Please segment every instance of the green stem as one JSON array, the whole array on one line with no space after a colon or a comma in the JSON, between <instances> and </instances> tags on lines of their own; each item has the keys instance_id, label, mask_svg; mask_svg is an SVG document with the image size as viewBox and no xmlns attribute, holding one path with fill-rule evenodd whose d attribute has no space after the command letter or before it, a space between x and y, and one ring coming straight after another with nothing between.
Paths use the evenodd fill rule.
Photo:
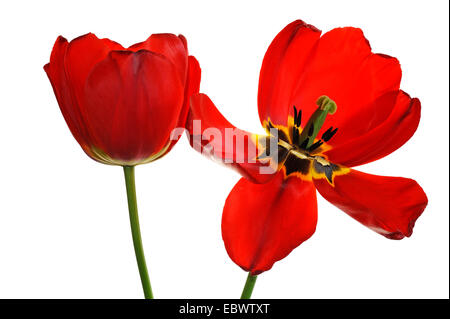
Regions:
<instances>
[{"instance_id":1,"label":"green stem","mask_svg":"<svg viewBox=\"0 0 450 319\"><path fill-rule=\"evenodd\" d=\"M134 166L123 166L126 186L130 221L134 248L139 271L143 289L145 298L148 299L153 299L153 295L150 282L145 259L140 230L138 213L135 182Z\"/></svg>"},{"instance_id":2,"label":"green stem","mask_svg":"<svg viewBox=\"0 0 450 319\"><path fill-rule=\"evenodd\" d=\"M250 299L256 282L257 277L256 275L254 276L249 272L244 288L241 297L241 299Z\"/></svg>"}]
</instances>

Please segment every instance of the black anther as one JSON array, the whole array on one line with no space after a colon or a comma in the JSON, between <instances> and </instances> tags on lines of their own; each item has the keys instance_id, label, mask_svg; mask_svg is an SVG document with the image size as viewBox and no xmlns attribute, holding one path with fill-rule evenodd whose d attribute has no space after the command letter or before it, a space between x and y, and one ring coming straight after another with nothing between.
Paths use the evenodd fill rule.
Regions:
<instances>
[{"instance_id":1,"label":"black anther","mask_svg":"<svg viewBox=\"0 0 450 319\"><path fill-rule=\"evenodd\" d=\"M330 140L336 133L338 129L339 128L335 128L335 129L329 132L328 131L323 134L327 136L322 136L322 139L326 142ZM326 133L328 134L325 134Z\"/></svg>"},{"instance_id":2,"label":"black anther","mask_svg":"<svg viewBox=\"0 0 450 319\"><path fill-rule=\"evenodd\" d=\"M311 145L308 149L308 151L313 151L318 148L324 143L322 142L324 141L320 140L319 141Z\"/></svg>"},{"instance_id":3,"label":"black anther","mask_svg":"<svg viewBox=\"0 0 450 319\"><path fill-rule=\"evenodd\" d=\"M314 132L314 125L312 122L311 125L308 131L308 136L312 136Z\"/></svg>"},{"instance_id":4,"label":"black anther","mask_svg":"<svg viewBox=\"0 0 450 319\"><path fill-rule=\"evenodd\" d=\"M302 110L299 110L297 118L295 122L295 125L298 127L300 127L301 123L302 115Z\"/></svg>"},{"instance_id":5,"label":"black anther","mask_svg":"<svg viewBox=\"0 0 450 319\"><path fill-rule=\"evenodd\" d=\"M297 110L295 106L293 106L294 110L294 123L296 123L298 115L298 114Z\"/></svg>"},{"instance_id":6,"label":"black anther","mask_svg":"<svg viewBox=\"0 0 450 319\"><path fill-rule=\"evenodd\" d=\"M300 146L301 147L299 148L306 149L307 146L309 142L309 137L307 137Z\"/></svg>"},{"instance_id":7,"label":"black anther","mask_svg":"<svg viewBox=\"0 0 450 319\"><path fill-rule=\"evenodd\" d=\"M322 135L322 139L328 138L327 137L331 132L333 129L332 125L331 127L328 128Z\"/></svg>"},{"instance_id":8,"label":"black anther","mask_svg":"<svg viewBox=\"0 0 450 319\"><path fill-rule=\"evenodd\" d=\"M294 127L293 128L293 142L294 144L298 144L299 138L299 132L298 128Z\"/></svg>"}]
</instances>

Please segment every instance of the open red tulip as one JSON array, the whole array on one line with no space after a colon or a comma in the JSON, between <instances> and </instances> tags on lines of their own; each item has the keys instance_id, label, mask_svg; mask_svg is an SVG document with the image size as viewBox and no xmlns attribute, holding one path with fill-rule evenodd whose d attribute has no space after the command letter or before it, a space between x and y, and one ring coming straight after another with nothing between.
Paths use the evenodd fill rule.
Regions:
<instances>
[{"instance_id":1,"label":"open red tulip","mask_svg":"<svg viewBox=\"0 0 450 319\"><path fill-rule=\"evenodd\" d=\"M132 166L153 161L166 154L177 141L171 134L174 128L184 126L189 106L189 96L199 91L200 75L199 64L193 56L188 56L187 43L185 37L171 34L153 34L145 41L126 48L108 39L100 39L90 32L69 42L61 36L56 40L51 54L50 61L44 68L50 80L62 113L73 135L84 151L93 159L105 164Z\"/></svg>"},{"instance_id":2,"label":"open red tulip","mask_svg":"<svg viewBox=\"0 0 450 319\"><path fill-rule=\"evenodd\" d=\"M261 123L269 134L267 139L277 138L276 153L268 151L263 137L237 129L222 116L208 97L203 94L193 95L187 124L194 147L220 159L235 168L244 176L231 191L224 206L222 221L222 234L227 252L234 262L254 276L270 269L275 262L285 257L315 232L317 217L316 189L327 200L364 225L389 239L401 239L412 234L414 224L427 205L427 198L421 187L412 179L369 175L350 168L382 158L403 145L414 133L419 123L421 106L419 100L400 90L401 70L398 60L386 55L372 53L370 45L360 29L350 27L334 29L321 36L321 31L299 20L285 27L275 38L265 54L260 75L258 98L258 107ZM232 146L233 140L221 139L204 132L213 128L220 132L234 130L237 136L246 137L250 145L244 149ZM273 174L263 176L259 169L266 168L268 158L275 162ZM194 120L202 120L200 133L194 131ZM249 156L249 147L256 149L256 156ZM237 163L236 154L246 159Z\"/></svg>"}]
</instances>

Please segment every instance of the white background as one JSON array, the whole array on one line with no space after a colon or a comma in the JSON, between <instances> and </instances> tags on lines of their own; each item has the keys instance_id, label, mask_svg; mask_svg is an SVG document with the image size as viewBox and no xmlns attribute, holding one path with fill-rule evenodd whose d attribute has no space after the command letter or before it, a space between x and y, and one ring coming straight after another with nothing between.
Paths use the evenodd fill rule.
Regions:
<instances>
[{"instance_id":1,"label":"white background","mask_svg":"<svg viewBox=\"0 0 450 319\"><path fill-rule=\"evenodd\" d=\"M448 1L247 1L108 1L7 1L0 4L0 139L1 143L0 204L0 298L142 298L142 293L131 240L122 168L97 164L86 156L71 135L61 115L43 66L47 62L56 37L61 34L70 39L90 31L101 37L109 37L127 46L146 39L150 34L163 32L182 33L187 37L190 53L197 57L203 69L201 91L209 95L228 119L237 126L255 132L261 132L256 103L258 77L262 58L273 37L288 23L299 17L326 32L336 26L357 26L363 29L374 50L397 57L403 65L402 89L422 100L422 120L414 137L398 151L381 160L357 169L375 174L410 177L419 181L429 197L429 205L417 223L412 237L399 241L391 241L367 229L319 197L319 221L316 234L258 279L253 296L259 298L449 298L449 187L448 174L449 92ZM240 176L194 152L184 137L170 154L161 160L136 168L139 206L144 244L155 296L161 298L238 298L247 275L228 258L221 239L220 224L224 200Z\"/></svg>"}]
</instances>

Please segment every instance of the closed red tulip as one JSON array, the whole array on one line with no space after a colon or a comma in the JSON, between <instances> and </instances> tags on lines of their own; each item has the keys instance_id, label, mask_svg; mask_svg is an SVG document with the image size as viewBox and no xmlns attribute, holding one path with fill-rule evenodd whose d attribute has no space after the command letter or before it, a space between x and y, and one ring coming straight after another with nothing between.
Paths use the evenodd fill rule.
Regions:
<instances>
[{"instance_id":1,"label":"closed red tulip","mask_svg":"<svg viewBox=\"0 0 450 319\"><path fill-rule=\"evenodd\" d=\"M194 57L188 56L187 43L184 37L171 34L153 34L145 41L126 48L108 39L100 39L90 32L69 42L61 36L55 42L49 62L44 67L51 83L62 113L74 137L88 156L100 163L123 166L133 243L145 298L154 298L147 269L141 237L137 206L134 165L151 162L165 155L179 139L179 134L173 134L175 127L184 128L189 106L190 95L199 91L200 77L200 66Z\"/></svg>"},{"instance_id":2,"label":"closed red tulip","mask_svg":"<svg viewBox=\"0 0 450 319\"><path fill-rule=\"evenodd\" d=\"M61 36L55 42L49 62L44 68L50 80L62 113L73 135L87 155L100 163L127 166L151 162L166 154L178 140L171 140L171 131L177 127L183 127L187 116L189 98L192 93L198 92L200 79L200 68L195 58L188 55L187 44L184 37L171 34L153 34L145 41L126 48L115 42L108 39L100 39L90 32L69 42Z\"/></svg>"}]
</instances>

